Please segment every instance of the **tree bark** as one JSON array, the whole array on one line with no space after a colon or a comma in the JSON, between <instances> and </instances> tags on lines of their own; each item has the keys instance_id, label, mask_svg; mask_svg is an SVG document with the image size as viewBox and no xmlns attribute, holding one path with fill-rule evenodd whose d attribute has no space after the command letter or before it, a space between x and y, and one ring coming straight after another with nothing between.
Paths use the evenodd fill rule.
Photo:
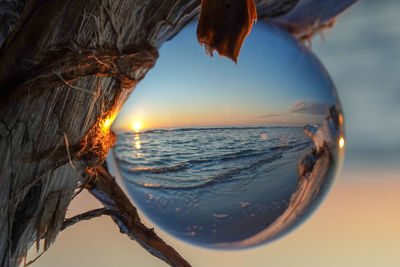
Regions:
<instances>
[{"instance_id":1,"label":"tree bark","mask_svg":"<svg viewBox=\"0 0 400 267\"><path fill-rule=\"evenodd\" d=\"M8 35L0 50L0 266L14 266L22 261L30 247L41 239L45 239L44 250L53 242L63 225L67 208L76 190L85 185L110 210L109 214L119 226L121 230L140 243L151 252L171 265L182 266L188 265L178 254L141 225L132 205L109 175L100 167L116 138L109 128L114 118L137 84L154 65L158 56L158 49L164 42L177 34L185 25L199 16L201 0L29 0L25 6L23 13L15 26L16 19L7 21L8 25L1 29L13 29ZM259 17L268 18L280 16L290 11L299 0L255 0ZM19 2L13 16L17 18L26 1L8 0L0 3L0 15L5 2ZM105 200L111 198L113 205Z\"/></svg>"},{"instance_id":2,"label":"tree bark","mask_svg":"<svg viewBox=\"0 0 400 267\"><path fill-rule=\"evenodd\" d=\"M67 208L77 187L84 182L88 173L101 164L114 142L115 137L108 127L136 84L154 64L158 55L157 48L166 40L172 37L189 22L198 16L200 2L183 0L142 1L90 0L86 1L42 0L28 1L20 20L1 48L0 55L0 85L1 89L0 118L0 160L1 164L0 191L0 266L14 266L23 259L31 245L43 237L45 241L44 250L52 243L62 226Z\"/></svg>"}]
</instances>

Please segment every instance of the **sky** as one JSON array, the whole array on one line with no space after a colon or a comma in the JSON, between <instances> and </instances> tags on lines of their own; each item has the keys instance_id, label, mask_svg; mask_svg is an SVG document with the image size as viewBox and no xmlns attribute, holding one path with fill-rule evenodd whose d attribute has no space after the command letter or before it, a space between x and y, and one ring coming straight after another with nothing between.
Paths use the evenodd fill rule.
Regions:
<instances>
[{"instance_id":1,"label":"sky","mask_svg":"<svg viewBox=\"0 0 400 267\"><path fill-rule=\"evenodd\" d=\"M121 111L113 126L113 130L130 130L133 122L140 121L144 128L157 128L195 126L240 126L244 125L263 126L302 126L319 122L326 114L326 108L336 101L331 92L333 85L316 58L295 42L284 32L270 26L257 24L243 45L237 66L229 59L220 57L216 54L213 58L206 55L204 48L198 44L196 36L196 23L192 23L171 41L164 44L160 50L160 57L155 66L137 87Z\"/></svg>"},{"instance_id":2,"label":"sky","mask_svg":"<svg viewBox=\"0 0 400 267\"><path fill-rule=\"evenodd\" d=\"M400 67L400 17L398 13L400 9L400 1L394 0L377 1L373 0L364 0L357 4L339 19L335 27L325 34L326 40L323 44L317 35L313 42L313 50L326 67L336 85L344 110L347 140L346 145L346 156L343 170L338 177L326 199L314 215L290 234L270 244L253 249L236 252L219 252L198 248L184 243L155 229L167 242L173 246L194 266L219 267L223 266L238 267L243 266L256 267L267 266L282 267L291 266L324 267L349 266L353 267L400 266L399 246L400 238L400 196L399 192L400 184L400 141L398 137L400 130L400 78L398 74ZM133 241L120 234L117 228L108 217L104 217L88 222L83 222L61 233L53 246L37 261L36 266L152 266L167 266L162 262L151 256ZM75 200L69 210L69 217L100 205L85 192ZM147 220L146 225L152 226ZM31 250L30 257L34 255Z\"/></svg>"},{"instance_id":3,"label":"sky","mask_svg":"<svg viewBox=\"0 0 400 267\"><path fill-rule=\"evenodd\" d=\"M324 64L334 81L339 93L344 112L347 139L349 156L357 153L356 158L372 160L378 159L385 164L389 161L393 163L400 162L400 139L398 135L400 131L400 80L399 76L400 64L400 20L399 16L400 6L400 1L394 0L377 1L371 0L363 0L358 3L339 19L335 27L324 35L328 38L324 44L317 35L314 42L313 50Z\"/></svg>"}]
</instances>

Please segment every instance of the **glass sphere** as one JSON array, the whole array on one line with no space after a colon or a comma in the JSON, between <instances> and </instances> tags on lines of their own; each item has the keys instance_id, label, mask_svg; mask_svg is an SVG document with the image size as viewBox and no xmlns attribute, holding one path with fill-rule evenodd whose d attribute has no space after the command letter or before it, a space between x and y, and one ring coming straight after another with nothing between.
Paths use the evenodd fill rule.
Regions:
<instances>
[{"instance_id":1,"label":"glass sphere","mask_svg":"<svg viewBox=\"0 0 400 267\"><path fill-rule=\"evenodd\" d=\"M176 37L164 44L160 51L160 57L155 67L138 86L114 123L113 128L118 137L114 148L115 162L126 188L137 207L156 225L175 237L200 246L211 248L232 249L252 247L275 239L288 232L309 216L322 199L341 165L344 153L343 116L335 88L327 72L312 53L285 32L273 26L257 23L245 41L237 65L228 59L216 56L208 57L196 41L196 25L189 25Z\"/></svg>"}]
</instances>

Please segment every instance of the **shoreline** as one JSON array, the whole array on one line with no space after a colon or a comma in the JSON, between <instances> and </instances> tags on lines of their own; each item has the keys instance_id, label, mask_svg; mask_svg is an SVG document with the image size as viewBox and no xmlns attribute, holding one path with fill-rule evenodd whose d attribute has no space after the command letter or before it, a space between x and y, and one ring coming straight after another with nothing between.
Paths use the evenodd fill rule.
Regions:
<instances>
[{"instance_id":1,"label":"shoreline","mask_svg":"<svg viewBox=\"0 0 400 267\"><path fill-rule=\"evenodd\" d=\"M323 122L320 127L316 127L308 125L304 127L304 131L313 141L315 146L310 153L305 155L297 164L299 182L295 191L290 198L289 206L281 216L264 230L251 237L241 241L230 243L222 243L214 244L213 247L222 249L226 248L235 249L247 248L252 247L270 242L280 237L293 230L312 213L321 202L320 199L322 198L325 191L330 185L334 177L337 163L334 162L332 153L337 153L335 146L336 143L339 124L334 120L335 110L329 110L330 115Z\"/></svg>"}]
</instances>

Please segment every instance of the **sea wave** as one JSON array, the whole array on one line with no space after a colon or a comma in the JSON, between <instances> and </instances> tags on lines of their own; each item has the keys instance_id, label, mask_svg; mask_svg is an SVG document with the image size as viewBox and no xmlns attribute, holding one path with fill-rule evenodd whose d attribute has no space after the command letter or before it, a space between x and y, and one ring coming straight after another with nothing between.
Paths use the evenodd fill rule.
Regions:
<instances>
[{"instance_id":1,"label":"sea wave","mask_svg":"<svg viewBox=\"0 0 400 267\"><path fill-rule=\"evenodd\" d=\"M147 172L152 173L156 173L173 172L183 170L189 167L197 166L197 164L219 162L233 160L238 160L251 157L256 157L268 154L270 152L266 150L246 149L238 151L229 153L225 153L218 155L206 157L201 157L187 160L175 165L169 166L152 167L150 166L141 166L132 168L136 160L128 157L118 157L118 162L122 163L122 168L124 168L132 173L142 173ZM287 149L292 147L283 146L274 148L273 150L282 149ZM169 154L169 156L173 156L180 155L178 152L174 154ZM168 161L163 162L167 163Z\"/></svg>"},{"instance_id":2,"label":"sea wave","mask_svg":"<svg viewBox=\"0 0 400 267\"><path fill-rule=\"evenodd\" d=\"M187 164L180 164L178 165L171 166L155 167L140 167L130 168L128 169L130 173L134 174L145 173L158 173L177 172L188 168Z\"/></svg>"},{"instance_id":3,"label":"sea wave","mask_svg":"<svg viewBox=\"0 0 400 267\"><path fill-rule=\"evenodd\" d=\"M267 151L263 150L248 149L244 149L236 152L220 154L212 157L203 157L195 159L189 160L186 162L189 164L193 164L205 162L222 161L232 160L236 159L240 159L248 157L252 157L262 155L268 153Z\"/></svg>"},{"instance_id":4,"label":"sea wave","mask_svg":"<svg viewBox=\"0 0 400 267\"><path fill-rule=\"evenodd\" d=\"M128 179L127 181L135 184L142 187L150 188L173 189L191 189L202 188L217 184L233 182L240 178L237 176L242 172L248 170L256 169L259 165L269 163L281 158L283 153L277 153L269 157L263 158L257 161L245 166L232 169L226 171L218 174L206 180L192 180L188 183L168 183L169 179L160 179L159 182L163 181L163 184L159 183L144 181L138 181L135 179ZM184 165L178 165L176 166L167 167L161 168L143 168L140 170L156 173L160 173L163 171L171 172L172 171L179 171L181 167L188 168ZM138 168L138 172L140 171Z\"/></svg>"},{"instance_id":5,"label":"sea wave","mask_svg":"<svg viewBox=\"0 0 400 267\"><path fill-rule=\"evenodd\" d=\"M284 155L292 153L308 148L311 142L301 128L290 127L286 128L272 127L222 127L210 128L203 127L199 128L179 128L146 130L141 132L142 136L138 137L136 133L126 133L119 135L115 149L118 164L125 181L144 188L189 189L204 188L220 184L231 183L235 186L243 186L255 177L265 177L266 173L281 165L279 161ZM138 148L134 145L139 139L142 145ZM267 135L267 139L259 138L263 133ZM174 132L166 134L158 134L158 133Z\"/></svg>"}]
</instances>

